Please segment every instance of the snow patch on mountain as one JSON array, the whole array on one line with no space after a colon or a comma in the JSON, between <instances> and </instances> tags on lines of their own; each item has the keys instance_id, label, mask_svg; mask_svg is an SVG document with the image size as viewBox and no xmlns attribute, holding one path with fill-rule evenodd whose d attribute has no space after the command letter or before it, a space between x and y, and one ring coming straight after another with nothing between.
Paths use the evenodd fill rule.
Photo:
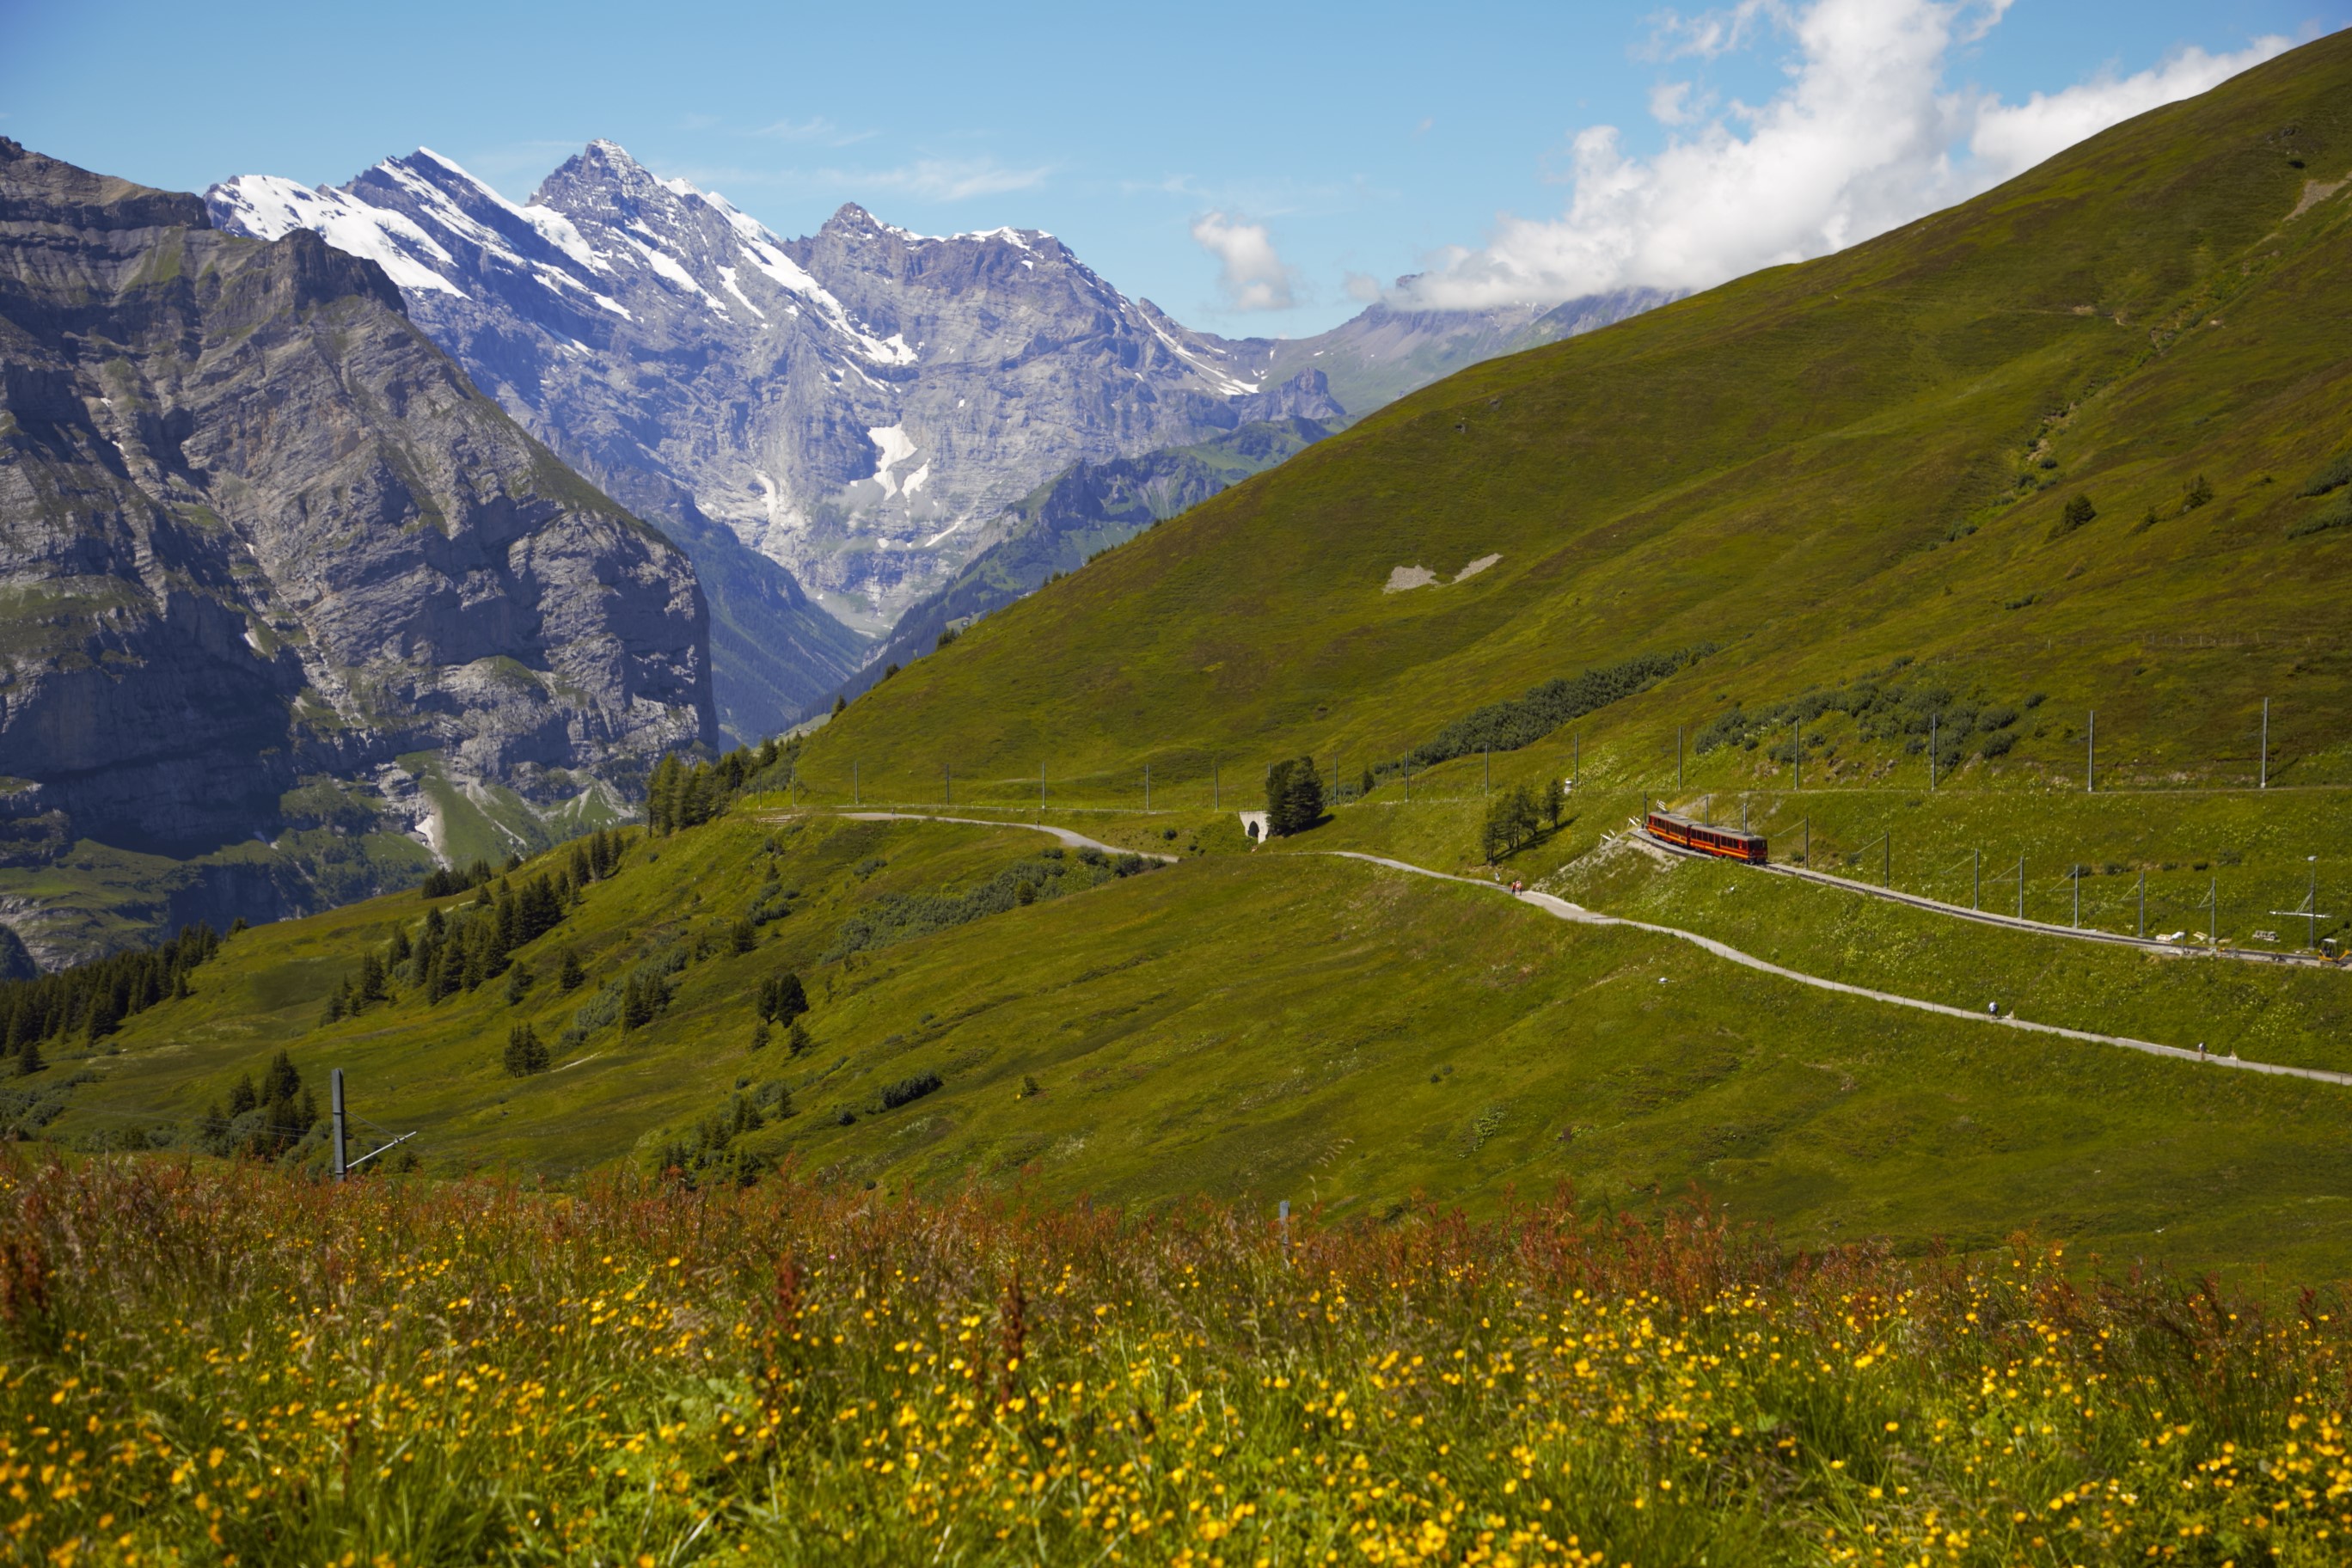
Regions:
<instances>
[{"instance_id":1,"label":"snow patch on mountain","mask_svg":"<svg viewBox=\"0 0 2352 1568\"><path fill-rule=\"evenodd\" d=\"M331 187L313 189L278 176L244 175L213 187L216 226L274 241L299 228L311 229L336 249L376 261L402 289L436 291L466 298L466 292L418 257L422 255L449 265L455 258L415 222L398 213L373 207ZM233 210L235 221L222 223L218 205Z\"/></svg>"}]
</instances>

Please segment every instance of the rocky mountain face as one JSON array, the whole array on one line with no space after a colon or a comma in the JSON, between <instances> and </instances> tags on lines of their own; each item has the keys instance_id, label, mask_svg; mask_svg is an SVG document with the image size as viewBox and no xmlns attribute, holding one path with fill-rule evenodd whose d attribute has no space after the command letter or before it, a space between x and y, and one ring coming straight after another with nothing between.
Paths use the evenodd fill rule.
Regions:
<instances>
[{"instance_id":1,"label":"rocky mountain face","mask_svg":"<svg viewBox=\"0 0 2352 1568\"><path fill-rule=\"evenodd\" d=\"M478 384L583 471L664 527L686 518L679 542L698 553L722 542L705 523L790 571L838 620L872 637L969 560L985 522L1070 462L1195 441L1266 416L1339 415L1318 375L1286 385L1234 373L1228 350L1109 286L1049 235L1009 228L946 237L919 237L845 205L813 237L787 241L689 183L657 179L613 143L598 142L558 169L520 206L429 151L384 162L338 191L247 175L215 187L206 198L220 226L270 238L307 227L339 247L379 260L404 292L412 316L470 370ZM827 697L862 655L863 644L803 622L786 634L802 681L777 667L757 675L784 697ZM742 617L747 626L788 621L806 602L778 582L774 615ZM751 731L759 703L735 700L722 665L719 700ZM731 595L713 585L723 622Z\"/></svg>"},{"instance_id":2,"label":"rocky mountain face","mask_svg":"<svg viewBox=\"0 0 2352 1568\"><path fill-rule=\"evenodd\" d=\"M527 811L615 802L662 750L713 736L709 617L688 558L520 430L410 319L383 268L299 230L270 243L215 229L202 201L91 174L0 140L0 867L94 863L86 848L185 859L283 830L306 786L338 797L300 820L327 836L412 826L435 837L457 798L490 792ZM304 866L258 867L247 852L218 879L152 916L271 915L327 896ZM102 921L44 946L43 912L0 882L0 902L45 963L110 942Z\"/></svg>"}]
</instances>

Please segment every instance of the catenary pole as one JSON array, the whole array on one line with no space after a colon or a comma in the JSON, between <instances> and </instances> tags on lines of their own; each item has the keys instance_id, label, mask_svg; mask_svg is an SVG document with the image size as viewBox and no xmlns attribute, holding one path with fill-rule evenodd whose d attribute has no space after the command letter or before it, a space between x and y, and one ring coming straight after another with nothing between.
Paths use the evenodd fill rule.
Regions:
<instances>
[{"instance_id":1,"label":"catenary pole","mask_svg":"<svg viewBox=\"0 0 2352 1568\"><path fill-rule=\"evenodd\" d=\"M2267 790L2267 737L2270 700L2266 698L2263 700L2261 739L2261 752L2259 779L2259 787Z\"/></svg>"},{"instance_id":2,"label":"catenary pole","mask_svg":"<svg viewBox=\"0 0 2352 1568\"><path fill-rule=\"evenodd\" d=\"M1981 865L1981 849L1972 850L1972 897L1971 905L1972 910L1980 909Z\"/></svg>"},{"instance_id":3,"label":"catenary pole","mask_svg":"<svg viewBox=\"0 0 2352 1568\"><path fill-rule=\"evenodd\" d=\"M2086 763L2085 787L2086 793L2095 793L2095 710L2087 710L2086 728Z\"/></svg>"},{"instance_id":4,"label":"catenary pole","mask_svg":"<svg viewBox=\"0 0 2352 1568\"><path fill-rule=\"evenodd\" d=\"M2017 869L2017 918L2021 921L2025 915L2025 857L2021 853Z\"/></svg>"},{"instance_id":5,"label":"catenary pole","mask_svg":"<svg viewBox=\"0 0 2352 1568\"><path fill-rule=\"evenodd\" d=\"M1931 793L1936 790L1937 784L1937 768L1938 721L1937 715L1931 714L1929 755Z\"/></svg>"},{"instance_id":6,"label":"catenary pole","mask_svg":"<svg viewBox=\"0 0 2352 1568\"><path fill-rule=\"evenodd\" d=\"M332 1175L338 1181L345 1180L348 1173L346 1159L346 1124L343 1069L336 1067L331 1073L331 1102L332 1131Z\"/></svg>"}]
</instances>

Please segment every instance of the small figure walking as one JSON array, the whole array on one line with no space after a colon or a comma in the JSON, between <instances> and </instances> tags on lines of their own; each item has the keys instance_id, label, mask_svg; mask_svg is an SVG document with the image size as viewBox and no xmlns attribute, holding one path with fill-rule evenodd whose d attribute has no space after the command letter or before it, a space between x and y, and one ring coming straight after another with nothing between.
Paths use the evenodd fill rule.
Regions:
<instances>
[{"instance_id":1,"label":"small figure walking","mask_svg":"<svg viewBox=\"0 0 2352 1568\"><path fill-rule=\"evenodd\" d=\"M2207 1060L2207 1047L2205 1043L2200 1041L2197 1047L2199 1058L2200 1062Z\"/></svg>"}]
</instances>

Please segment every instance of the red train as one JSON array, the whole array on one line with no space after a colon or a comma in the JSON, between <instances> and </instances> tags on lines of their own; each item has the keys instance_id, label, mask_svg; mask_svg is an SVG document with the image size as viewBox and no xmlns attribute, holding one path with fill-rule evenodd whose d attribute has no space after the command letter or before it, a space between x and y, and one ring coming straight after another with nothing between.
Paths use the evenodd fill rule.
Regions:
<instances>
[{"instance_id":1,"label":"red train","mask_svg":"<svg viewBox=\"0 0 2352 1568\"><path fill-rule=\"evenodd\" d=\"M1768 865L1766 837L1706 826L1664 812L1652 811L1643 823L1647 832L1658 840L1723 858L1756 865Z\"/></svg>"}]
</instances>

